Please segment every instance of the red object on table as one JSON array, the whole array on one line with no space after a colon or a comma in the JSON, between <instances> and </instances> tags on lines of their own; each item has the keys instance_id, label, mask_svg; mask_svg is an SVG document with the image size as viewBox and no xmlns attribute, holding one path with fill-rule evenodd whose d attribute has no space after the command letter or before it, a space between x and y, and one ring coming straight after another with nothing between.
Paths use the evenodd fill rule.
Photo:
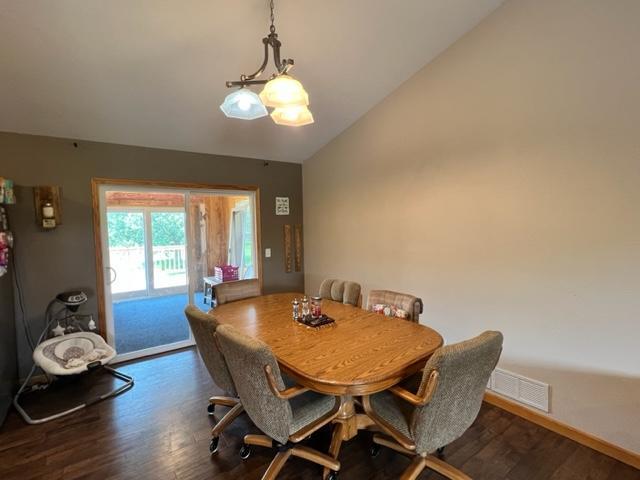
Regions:
<instances>
[{"instance_id":1,"label":"red object on table","mask_svg":"<svg viewBox=\"0 0 640 480\"><path fill-rule=\"evenodd\" d=\"M214 277L218 280L223 282L230 281L239 280L239 267L230 265L221 265L214 267Z\"/></svg>"},{"instance_id":2,"label":"red object on table","mask_svg":"<svg viewBox=\"0 0 640 480\"><path fill-rule=\"evenodd\" d=\"M311 314L313 318L318 318L322 315L321 306L321 301L322 301L321 297L312 297L311 302Z\"/></svg>"}]
</instances>

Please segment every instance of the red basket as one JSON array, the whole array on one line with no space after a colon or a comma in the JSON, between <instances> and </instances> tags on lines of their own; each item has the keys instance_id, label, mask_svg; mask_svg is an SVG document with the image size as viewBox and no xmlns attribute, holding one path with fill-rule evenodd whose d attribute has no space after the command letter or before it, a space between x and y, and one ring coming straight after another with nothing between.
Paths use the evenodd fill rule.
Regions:
<instances>
[{"instance_id":1,"label":"red basket","mask_svg":"<svg viewBox=\"0 0 640 480\"><path fill-rule=\"evenodd\" d=\"M239 267L230 265L222 265L214 267L214 276L216 280L224 282L238 280L239 278Z\"/></svg>"}]
</instances>

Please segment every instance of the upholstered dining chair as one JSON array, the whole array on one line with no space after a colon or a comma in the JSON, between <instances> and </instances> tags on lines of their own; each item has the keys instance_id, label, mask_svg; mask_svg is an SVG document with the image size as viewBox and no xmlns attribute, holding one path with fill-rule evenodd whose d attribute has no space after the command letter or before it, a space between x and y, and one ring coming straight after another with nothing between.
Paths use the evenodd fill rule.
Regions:
<instances>
[{"instance_id":1,"label":"upholstered dining chair","mask_svg":"<svg viewBox=\"0 0 640 480\"><path fill-rule=\"evenodd\" d=\"M214 426L211 433L210 453L215 453L218 449L219 437L223 430L243 412L243 407L237 394L234 382L228 369L227 364L215 340L215 333L219 325L215 317L202 311L193 305L189 305L185 308L185 313L194 336L199 353L209 373L216 384L225 392L227 396L212 396L209 400L208 411L210 415L214 414L215 406L232 407Z\"/></svg>"},{"instance_id":2,"label":"upholstered dining chair","mask_svg":"<svg viewBox=\"0 0 640 480\"><path fill-rule=\"evenodd\" d=\"M371 290L368 296L367 309L372 311L376 308L382 308L383 312L390 307L390 314L395 317L394 312L398 312L401 317L414 322L418 323L420 314L423 312L423 303L421 299L412 295L400 293L388 290Z\"/></svg>"},{"instance_id":3,"label":"upholstered dining chair","mask_svg":"<svg viewBox=\"0 0 640 480\"><path fill-rule=\"evenodd\" d=\"M327 299L357 306L361 303L360 299L361 285L355 282L332 279L325 279L321 284L319 291L319 296L324 299Z\"/></svg>"},{"instance_id":4,"label":"upholstered dining chair","mask_svg":"<svg viewBox=\"0 0 640 480\"><path fill-rule=\"evenodd\" d=\"M213 288L216 305L220 305L226 303L236 301L261 295L261 289L259 279L249 279L247 280L242 280L226 282L216 285Z\"/></svg>"},{"instance_id":5,"label":"upholstered dining chair","mask_svg":"<svg viewBox=\"0 0 640 480\"><path fill-rule=\"evenodd\" d=\"M261 341L247 337L228 325L224 325L217 329L216 335L243 404L247 413L256 426L267 435L246 435L240 454L243 459L250 455L252 445L274 448L277 453L263 476L262 480L274 479L291 456L299 457L320 465L330 470L329 478L336 479L341 463L332 457L311 448L296 444L330 422L338 415L340 399L311 392L306 388L299 385L286 388L276 359L270 348Z\"/></svg>"},{"instance_id":6,"label":"upholstered dining chair","mask_svg":"<svg viewBox=\"0 0 640 480\"><path fill-rule=\"evenodd\" d=\"M418 387L416 393L407 390L408 385L392 387L385 392L363 397L363 409L386 435L374 434L372 453L375 457L381 445L415 458L401 478L407 480L416 479L425 468L429 468L448 478L456 480L471 480L464 473L436 457L429 454L456 440L470 427L479 412L488 380L499 359L502 349L503 337L500 332L488 331L472 339L438 349L427 362L421 377L417 379Z\"/></svg>"}]
</instances>

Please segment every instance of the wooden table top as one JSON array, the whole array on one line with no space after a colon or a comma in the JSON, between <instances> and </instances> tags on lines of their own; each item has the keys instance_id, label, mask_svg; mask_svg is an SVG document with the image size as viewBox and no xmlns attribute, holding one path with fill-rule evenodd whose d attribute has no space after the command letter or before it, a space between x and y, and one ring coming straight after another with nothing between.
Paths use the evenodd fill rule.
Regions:
<instances>
[{"instance_id":1,"label":"wooden table top","mask_svg":"<svg viewBox=\"0 0 640 480\"><path fill-rule=\"evenodd\" d=\"M443 338L433 329L402 319L385 317L353 306L327 300L322 300L322 311L337 322L332 325L316 329L309 328L293 320L291 303L294 297L301 298L302 294L287 293L269 295L223 304L209 311L223 324L230 324L245 334L268 344L275 354L282 369L303 385L318 392L330 394L368 394L384 390L419 370L436 349L442 345Z\"/></svg>"}]
</instances>

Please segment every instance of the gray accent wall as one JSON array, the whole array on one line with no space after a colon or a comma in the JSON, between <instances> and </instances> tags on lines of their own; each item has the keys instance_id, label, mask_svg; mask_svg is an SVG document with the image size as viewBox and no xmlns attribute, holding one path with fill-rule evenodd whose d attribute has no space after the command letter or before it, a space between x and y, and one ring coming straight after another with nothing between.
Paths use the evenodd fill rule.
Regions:
<instances>
[{"instance_id":1,"label":"gray accent wall","mask_svg":"<svg viewBox=\"0 0 640 480\"><path fill-rule=\"evenodd\" d=\"M0 426L2 424L10 405L16 382L17 372L14 317L13 302L13 286L11 276L11 271L0 278Z\"/></svg>"},{"instance_id":2,"label":"gray accent wall","mask_svg":"<svg viewBox=\"0 0 640 480\"><path fill-rule=\"evenodd\" d=\"M18 203L8 209L16 241L16 258L23 285L27 320L35 337L43 327L43 313L49 301L60 291L79 288L87 291L90 297L86 310L97 314L95 256L91 196L91 177L97 177L225 184L257 185L260 189L261 230L262 248L271 248L272 257L263 259L263 281L265 293L284 291L302 291L304 287L304 273L284 273L283 224L302 224L302 188L301 165L290 163L193 153L0 132L0 175L15 180ZM62 225L53 231L44 232L36 225L33 201L33 185L57 185L62 187ZM20 372L23 376L30 365L30 352L22 335L17 335ZM275 216L275 196L290 197L290 216Z\"/></svg>"}]
</instances>

